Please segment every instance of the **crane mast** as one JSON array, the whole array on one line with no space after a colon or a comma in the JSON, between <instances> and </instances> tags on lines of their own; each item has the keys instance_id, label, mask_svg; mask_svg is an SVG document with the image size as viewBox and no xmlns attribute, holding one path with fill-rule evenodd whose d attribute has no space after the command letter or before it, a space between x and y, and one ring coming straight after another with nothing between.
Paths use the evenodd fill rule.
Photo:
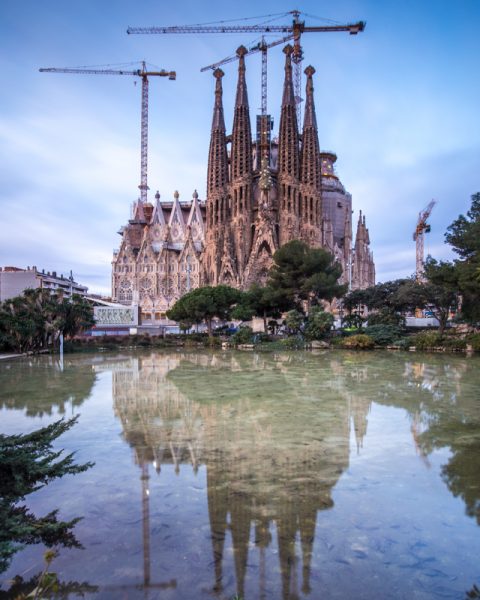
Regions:
<instances>
[{"instance_id":1,"label":"crane mast","mask_svg":"<svg viewBox=\"0 0 480 600\"><path fill-rule=\"evenodd\" d=\"M169 80L176 80L176 71L167 71L163 69L159 71L148 71L146 68L146 63L142 61L142 68L134 70L92 69L94 68L40 68L39 72L97 75L123 75L140 77L142 81L141 108L141 164L140 185L138 186L140 190L140 197L143 202L147 202L148 182L148 106L149 82L148 78L151 76L168 77Z\"/></svg>"},{"instance_id":2,"label":"crane mast","mask_svg":"<svg viewBox=\"0 0 480 600\"><path fill-rule=\"evenodd\" d=\"M436 202L435 200L432 200L419 214L416 227L413 235L413 239L416 243L416 280L419 282L425 282L424 271L424 240L425 234L430 232L431 228L427 221Z\"/></svg>"},{"instance_id":3,"label":"crane mast","mask_svg":"<svg viewBox=\"0 0 480 600\"><path fill-rule=\"evenodd\" d=\"M148 183L147 179L148 169L148 108L149 102L148 100L149 84L148 78L145 74L142 78L141 110L141 181L139 186L142 202L147 202Z\"/></svg>"},{"instance_id":4,"label":"crane mast","mask_svg":"<svg viewBox=\"0 0 480 600\"><path fill-rule=\"evenodd\" d=\"M266 37L262 36L262 43L261 47L262 57L261 83L261 115L263 116L267 114L267 88L268 74L267 67L268 69L267 52L267 46L265 42L265 38Z\"/></svg>"}]
</instances>

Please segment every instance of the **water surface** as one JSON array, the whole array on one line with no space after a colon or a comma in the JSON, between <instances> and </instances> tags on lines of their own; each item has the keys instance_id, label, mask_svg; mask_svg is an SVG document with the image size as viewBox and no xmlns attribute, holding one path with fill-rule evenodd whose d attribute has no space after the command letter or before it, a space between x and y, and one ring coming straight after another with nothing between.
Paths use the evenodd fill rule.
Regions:
<instances>
[{"instance_id":1,"label":"water surface","mask_svg":"<svg viewBox=\"0 0 480 600\"><path fill-rule=\"evenodd\" d=\"M27 499L37 515L59 506L62 519L84 516L75 531L85 550L62 550L53 567L63 581L86 583L87 599L228 599L237 594L246 599L343 598L467 598L474 585L480 585L480 359L438 355L330 352L271 355L232 351L211 353L180 351L69 356L62 365L49 357L0 363L0 421L2 433L27 432L65 416L81 413L79 423L59 440L57 446L76 451L77 462L95 461L94 469L56 481ZM8 572L0 575L4 582L19 573L27 580L42 568L42 547L35 546L18 553Z\"/></svg>"}]
</instances>

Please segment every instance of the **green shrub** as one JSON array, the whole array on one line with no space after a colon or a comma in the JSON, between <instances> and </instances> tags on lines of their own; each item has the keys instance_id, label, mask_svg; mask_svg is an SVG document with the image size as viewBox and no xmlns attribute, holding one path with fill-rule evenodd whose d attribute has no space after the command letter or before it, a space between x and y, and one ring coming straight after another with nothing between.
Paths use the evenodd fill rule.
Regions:
<instances>
[{"instance_id":1,"label":"green shrub","mask_svg":"<svg viewBox=\"0 0 480 600\"><path fill-rule=\"evenodd\" d=\"M480 352L480 333L473 333L468 335L466 339L467 343L471 345L473 350L476 352Z\"/></svg>"},{"instance_id":2,"label":"green shrub","mask_svg":"<svg viewBox=\"0 0 480 600\"><path fill-rule=\"evenodd\" d=\"M397 346L402 350L408 350L409 347L413 345L410 336L405 336L407 337L400 338L396 340L392 343L393 346Z\"/></svg>"},{"instance_id":3,"label":"green shrub","mask_svg":"<svg viewBox=\"0 0 480 600\"><path fill-rule=\"evenodd\" d=\"M370 325L365 329L365 333L374 340L375 344L378 345L384 346L393 344L395 340L399 339L401 332L400 328L396 325L386 324L378 324L376 325Z\"/></svg>"},{"instance_id":4,"label":"green shrub","mask_svg":"<svg viewBox=\"0 0 480 600\"><path fill-rule=\"evenodd\" d=\"M463 338L456 337L447 335L443 338L442 342L442 346L449 350L465 350L467 345L467 340Z\"/></svg>"},{"instance_id":5,"label":"green shrub","mask_svg":"<svg viewBox=\"0 0 480 600\"><path fill-rule=\"evenodd\" d=\"M316 306L311 308L308 318L307 325L305 329L305 335L308 340L321 340L328 339L331 335L332 328L334 323L334 316L330 313L325 312L322 307Z\"/></svg>"},{"instance_id":6,"label":"green shrub","mask_svg":"<svg viewBox=\"0 0 480 600\"><path fill-rule=\"evenodd\" d=\"M253 331L251 327L247 326L242 326L232 337L232 341L235 345L246 344L253 344Z\"/></svg>"},{"instance_id":7,"label":"green shrub","mask_svg":"<svg viewBox=\"0 0 480 600\"><path fill-rule=\"evenodd\" d=\"M298 336L290 336L281 341L282 347L289 350L301 350L305 348L305 343L302 337Z\"/></svg>"},{"instance_id":8,"label":"green shrub","mask_svg":"<svg viewBox=\"0 0 480 600\"><path fill-rule=\"evenodd\" d=\"M344 338L340 338L339 346L346 349L372 349L375 345L374 340L369 336L365 334L357 334Z\"/></svg>"},{"instance_id":9,"label":"green shrub","mask_svg":"<svg viewBox=\"0 0 480 600\"><path fill-rule=\"evenodd\" d=\"M441 335L436 331L422 331L410 337L410 346L415 346L419 350L425 350L444 345L442 344L443 340Z\"/></svg>"},{"instance_id":10,"label":"green shrub","mask_svg":"<svg viewBox=\"0 0 480 600\"><path fill-rule=\"evenodd\" d=\"M208 347L214 348L218 348L221 347L222 343L222 340L218 337L211 337L207 338L207 343Z\"/></svg>"},{"instance_id":11,"label":"green shrub","mask_svg":"<svg viewBox=\"0 0 480 600\"><path fill-rule=\"evenodd\" d=\"M305 317L302 313L297 310L291 310L287 312L285 319L285 323L288 329L291 333L298 334L303 330Z\"/></svg>"}]
</instances>

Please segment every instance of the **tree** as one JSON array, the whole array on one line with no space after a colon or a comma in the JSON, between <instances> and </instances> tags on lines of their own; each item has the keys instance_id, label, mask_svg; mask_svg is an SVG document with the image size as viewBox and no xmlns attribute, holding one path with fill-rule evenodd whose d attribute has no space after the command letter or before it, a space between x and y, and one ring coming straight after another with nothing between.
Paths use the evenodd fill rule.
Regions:
<instances>
[{"instance_id":1,"label":"tree","mask_svg":"<svg viewBox=\"0 0 480 600\"><path fill-rule=\"evenodd\" d=\"M80 332L92 327L95 323L92 308L88 301L78 295L74 294L71 299L63 297L59 297L58 304L59 328L61 332L67 339L75 337Z\"/></svg>"},{"instance_id":2,"label":"tree","mask_svg":"<svg viewBox=\"0 0 480 600\"><path fill-rule=\"evenodd\" d=\"M457 285L462 297L461 315L469 322L474 323L480 322L480 304L477 300L480 296L480 191L471 196L472 204L466 216L460 215L448 228L445 236L447 243L451 244L455 252L459 255L460 259L454 262L457 276Z\"/></svg>"},{"instance_id":3,"label":"tree","mask_svg":"<svg viewBox=\"0 0 480 600\"><path fill-rule=\"evenodd\" d=\"M352 313L361 314L362 312L362 307L368 305L370 297L369 291L366 289L358 289L356 290L352 290L345 295L342 300L342 306L348 313L350 316Z\"/></svg>"},{"instance_id":4,"label":"tree","mask_svg":"<svg viewBox=\"0 0 480 600\"><path fill-rule=\"evenodd\" d=\"M311 308L308 315L308 319L305 331L306 338L310 340L322 340L331 337L332 328L334 323L334 317L331 313L325 312L319 305Z\"/></svg>"},{"instance_id":5,"label":"tree","mask_svg":"<svg viewBox=\"0 0 480 600\"><path fill-rule=\"evenodd\" d=\"M355 306L362 305L366 306L370 312L368 319L369 324L395 325L399 326L404 323L404 316L407 311L412 311L425 305L425 298L424 287L412 279L399 279L377 284L363 290L357 290L349 293L343 301L344 306L350 309L350 314Z\"/></svg>"},{"instance_id":6,"label":"tree","mask_svg":"<svg viewBox=\"0 0 480 600\"><path fill-rule=\"evenodd\" d=\"M279 307L278 295L275 290L268 286L262 287L257 284L253 284L248 291L244 293L242 299L232 312L232 317L241 320L250 320L253 316L257 316L263 319L264 325L264 332L267 333L268 328L267 319L271 318L275 319L281 317L281 311Z\"/></svg>"},{"instance_id":7,"label":"tree","mask_svg":"<svg viewBox=\"0 0 480 600\"><path fill-rule=\"evenodd\" d=\"M287 312L285 319L285 323L288 329L294 334L299 334L303 335L302 331L304 324L304 315L299 311L294 309Z\"/></svg>"},{"instance_id":8,"label":"tree","mask_svg":"<svg viewBox=\"0 0 480 600\"><path fill-rule=\"evenodd\" d=\"M212 322L213 318L217 317L222 320L229 320L233 307L241 301L243 293L237 289L224 285L218 286L207 286L195 289L181 297L170 310L166 313L168 318L178 322L189 322L198 323L205 321L207 325L209 336L212 336Z\"/></svg>"},{"instance_id":9,"label":"tree","mask_svg":"<svg viewBox=\"0 0 480 600\"><path fill-rule=\"evenodd\" d=\"M0 340L3 345L19 352L38 351L57 344L61 334L68 338L75 335L94 324L93 309L85 299L75 295L70 299L65 298L62 294L52 295L49 290L38 288L25 290L24 294L5 301L0 307Z\"/></svg>"},{"instance_id":10,"label":"tree","mask_svg":"<svg viewBox=\"0 0 480 600\"><path fill-rule=\"evenodd\" d=\"M6 569L13 555L22 548L23 544L43 543L49 547L60 544L66 547L82 547L71 530L79 520L78 518L66 522L57 520L58 510L54 510L43 517L37 517L24 505L18 505L29 494L40 489L53 480L68 474L80 473L91 467L94 463L74 464L73 453L59 459L63 451L52 451L52 443L61 435L76 423L78 416L67 421L63 419L29 434L8 436L0 434L0 572Z\"/></svg>"},{"instance_id":11,"label":"tree","mask_svg":"<svg viewBox=\"0 0 480 600\"><path fill-rule=\"evenodd\" d=\"M447 229L445 236L446 241L452 246L454 251L464 260L470 260L474 259L478 260L480 251L480 191L471 196L471 206L466 216L460 215Z\"/></svg>"},{"instance_id":12,"label":"tree","mask_svg":"<svg viewBox=\"0 0 480 600\"><path fill-rule=\"evenodd\" d=\"M335 297L340 298L346 291L346 286L338 284L338 280L343 272L341 266L330 253L323 249L312 249L305 243L299 240L292 240L277 250L273 257L274 264L270 270L268 284L280 310L301 309L301 301L306 301L310 304L317 304L322 300L332 301Z\"/></svg>"},{"instance_id":13,"label":"tree","mask_svg":"<svg viewBox=\"0 0 480 600\"><path fill-rule=\"evenodd\" d=\"M430 257L428 257L425 263L424 270L427 282L424 286L424 296L427 304L430 308L439 322L439 333L443 334L449 317L450 311L457 306L458 286L458 281L457 270L452 262L442 261L438 262Z\"/></svg>"}]
</instances>

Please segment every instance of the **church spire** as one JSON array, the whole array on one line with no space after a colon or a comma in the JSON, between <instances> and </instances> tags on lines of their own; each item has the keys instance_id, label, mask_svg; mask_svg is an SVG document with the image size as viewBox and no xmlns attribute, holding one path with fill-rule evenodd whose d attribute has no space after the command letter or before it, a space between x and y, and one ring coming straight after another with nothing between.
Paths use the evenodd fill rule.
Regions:
<instances>
[{"instance_id":1,"label":"church spire","mask_svg":"<svg viewBox=\"0 0 480 600\"><path fill-rule=\"evenodd\" d=\"M247 90L245 76L245 55L248 51L244 46L240 46L237 50L237 56L239 57L238 78L232 135L231 172L231 176L232 182L239 178L252 173L252 154L251 131Z\"/></svg>"},{"instance_id":2,"label":"church spire","mask_svg":"<svg viewBox=\"0 0 480 600\"><path fill-rule=\"evenodd\" d=\"M285 65L285 76L280 120L279 143L279 175L285 174L297 179L299 174L299 163L298 132L295 101L292 76L292 60L293 46L287 45L283 50L286 56Z\"/></svg>"},{"instance_id":3,"label":"church spire","mask_svg":"<svg viewBox=\"0 0 480 600\"><path fill-rule=\"evenodd\" d=\"M306 90L306 99L302 141L301 164L301 182L310 186L317 190L320 190L321 182L321 165L317 126L313 93L313 75L316 71L312 66L308 66L304 71L307 77Z\"/></svg>"},{"instance_id":4,"label":"church spire","mask_svg":"<svg viewBox=\"0 0 480 600\"><path fill-rule=\"evenodd\" d=\"M211 132L208 167L207 188L207 198L213 192L224 186L228 181L228 160L226 144L225 125L224 119L222 97L223 93L221 80L224 74L221 69L216 69L213 74L216 79L215 96L215 100Z\"/></svg>"}]
</instances>

